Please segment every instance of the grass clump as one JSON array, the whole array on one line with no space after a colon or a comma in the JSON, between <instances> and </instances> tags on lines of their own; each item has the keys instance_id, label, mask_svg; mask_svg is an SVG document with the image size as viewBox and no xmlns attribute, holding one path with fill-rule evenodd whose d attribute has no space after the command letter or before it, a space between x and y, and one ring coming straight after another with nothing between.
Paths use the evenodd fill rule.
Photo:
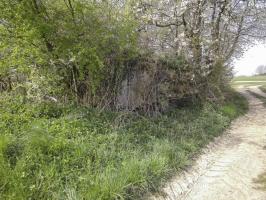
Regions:
<instances>
[{"instance_id":1,"label":"grass clump","mask_svg":"<svg viewBox=\"0 0 266 200\"><path fill-rule=\"evenodd\" d=\"M241 94L237 93L232 90L229 90L225 95L225 104L220 107L222 108L220 108L223 114L230 118L231 120L239 116L245 114L248 109L248 105L247 101Z\"/></svg>"},{"instance_id":2,"label":"grass clump","mask_svg":"<svg viewBox=\"0 0 266 200\"><path fill-rule=\"evenodd\" d=\"M190 164L191 159L203 147L215 137L221 134L224 129L229 125L231 120L247 110L247 103L239 94L228 92L224 106L216 106L209 104L177 109L158 117L150 117L140 116L132 113L112 112L99 112L98 110L79 107L46 104L36 105L14 98L2 98L0 106L1 110L0 117L0 199L87 199L95 200L100 199L104 200L115 199L138 199L148 190L154 190L167 177Z\"/></svg>"},{"instance_id":3,"label":"grass clump","mask_svg":"<svg viewBox=\"0 0 266 200\"><path fill-rule=\"evenodd\" d=\"M258 184L258 188L262 190L266 190L266 172L262 174L255 180L256 185L257 184Z\"/></svg>"}]
</instances>

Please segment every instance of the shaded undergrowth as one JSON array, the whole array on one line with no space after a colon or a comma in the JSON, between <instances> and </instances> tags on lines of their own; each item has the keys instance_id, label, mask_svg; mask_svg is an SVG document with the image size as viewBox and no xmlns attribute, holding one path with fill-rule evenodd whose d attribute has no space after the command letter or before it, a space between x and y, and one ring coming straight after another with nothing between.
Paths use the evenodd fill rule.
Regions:
<instances>
[{"instance_id":1,"label":"shaded undergrowth","mask_svg":"<svg viewBox=\"0 0 266 200\"><path fill-rule=\"evenodd\" d=\"M89 199L93 200L102 199L108 200L113 199L140 199L145 192L155 190L161 182L165 181L169 176L190 164L191 159L203 147L215 137L221 134L225 128L229 125L231 120L247 111L247 102L241 95L229 91L224 105L218 105L207 104L173 110L167 114L154 118L137 115L133 113L100 111L83 107L56 105L47 103L33 104L22 99L18 98L1 97L0 110L0 199Z\"/></svg>"}]
</instances>

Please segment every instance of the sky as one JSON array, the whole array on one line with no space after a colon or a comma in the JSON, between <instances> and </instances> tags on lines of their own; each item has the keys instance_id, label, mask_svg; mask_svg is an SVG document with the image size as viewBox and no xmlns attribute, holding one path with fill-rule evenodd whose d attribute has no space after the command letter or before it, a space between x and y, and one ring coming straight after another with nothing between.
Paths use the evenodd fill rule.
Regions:
<instances>
[{"instance_id":1,"label":"sky","mask_svg":"<svg viewBox=\"0 0 266 200\"><path fill-rule=\"evenodd\" d=\"M266 42L265 44L259 43L261 44L257 44L250 48L244 53L242 57L237 60L234 61L234 68L235 74L236 76L245 75L247 76L252 75L255 73L256 68L260 65L266 65Z\"/></svg>"}]
</instances>

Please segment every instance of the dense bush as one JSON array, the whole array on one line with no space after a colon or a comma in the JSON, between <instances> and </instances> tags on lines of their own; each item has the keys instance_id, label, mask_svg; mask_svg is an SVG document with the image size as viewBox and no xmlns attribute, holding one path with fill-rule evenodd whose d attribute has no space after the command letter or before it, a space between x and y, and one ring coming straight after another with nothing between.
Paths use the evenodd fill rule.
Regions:
<instances>
[{"instance_id":1,"label":"dense bush","mask_svg":"<svg viewBox=\"0 0 266 200\"><path fill-rule=\"evenodd\" d=\"M133 105L136 99L125 103L128 110L164 110L167 105L169 98L181 99L185 96L199 96L203 99L214 100L224 97L220 90L230 77L230 69L225 65L227 59L220 58L221 54L215 54L211 44L204 44L211 42L216 43L219 39L204 41L204 37L210 37L195 30L183 29L185 39L172 31L166 34L172 26L164 27L164 31L155 25L160 18L153 19L157 14L147 14L152 11L153 3L148 7L137 1L108 1L60 0L56 1L50 0L0 0L0 35L0 91L15 91L29 97L34 101L40 102L46 97L53 97L61 103L70 102L97 107L114 109L120 106L119 97L124 92L122 99L129 99L130 93L142 97L140 105ZM134 91L135 85L131 81L137 76L142 77L142 81L136 81L143 90ZM169 43L160 37L174 41L173 45L160 49ZM182 21L177 32L181 32L187 22L182 25ZM205 27L205 23L199 23L211 33L211 27ZM206 11L206 17L209 13L206 4L202 10ZM145 80L149 83L143 87L140 83ZM180 2L172 2L176 7ZM192 32L198 32L197 34L189 36ZM190 17L192 25L195 19ZM157 109L153 109L154 105L159 105ZM158 41L161 45L155 45ZM143 69L136 71L138 67ZM155 49L150 47L154 45ZM205 20L209 20L208 16Z\"/></svg>"},{"instance_id":2,"label":"dense bush","mask_svg":"<svg viewBox=\"0 0 266 200\"><path fill-rule=\"evenodd\" d=\"M117 92L117 83L118 85L125 67L124 63L135 55L137 38L136 27L136 23L130 10L127 11L118 4L105 1L76 1L70 0L66 1L60 0L56 2L52 0L40 1L35 0L31 1L25 0L20 1L14 0L0 0L0 6L1 11L0 18L0 31L1 35L0 44L1 57L0 64L0 90L7 90L9 85L15 85L18 83L23 83L27 90L27 95L32 96L35 100L39 100L44 95L50 95L55 96L61 100L74 100L80 103L84 101L92 105L99 101L98 96L103 97L107 92L110 96ZM21 72L24 77L23 81L18 78Z\"/></svg>"}]
</instances>

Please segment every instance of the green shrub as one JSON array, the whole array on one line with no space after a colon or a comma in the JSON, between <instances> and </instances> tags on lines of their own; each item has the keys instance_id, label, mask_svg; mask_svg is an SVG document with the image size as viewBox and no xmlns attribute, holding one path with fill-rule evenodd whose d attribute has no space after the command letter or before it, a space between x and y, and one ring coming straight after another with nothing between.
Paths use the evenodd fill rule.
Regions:
<instances>
[{"instance_id":1,"label":"green shrub","mask_svg":"<svg viewBox=\"0 0 266 200\"><path fill-rule=\"evenodd\" d=\"M237 114L237 111L235 105L231 104L232 105L227 105L222 107L221 110L223 113L224 114L230 117L230 118L234 118Z\"/></svg>"},{"instance_id":2,"label":"green shrub","mask_svg":"<svg viewBox=\"0 0 266 200\"><path fill-rule=\"evenodd\" d=\"M37 115L36 117L41 117L54 118L58 118L62 115L64 110L63 111L63 106L58 105L55 103L41 103L33 109L36 109Z\"/></svg>"}]
</instances>

